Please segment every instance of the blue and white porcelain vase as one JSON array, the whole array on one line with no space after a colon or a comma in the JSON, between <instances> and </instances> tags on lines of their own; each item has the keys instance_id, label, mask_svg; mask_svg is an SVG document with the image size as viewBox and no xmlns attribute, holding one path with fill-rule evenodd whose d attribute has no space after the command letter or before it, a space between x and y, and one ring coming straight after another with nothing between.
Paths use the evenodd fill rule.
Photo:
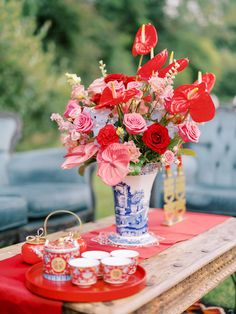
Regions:
<instances>
[{"instance_id":1,"label":"blue and white porcelain vase","mask_svg":"<svg viewBox=\"0 0 236 314\"><path fill-rule=\"evenodd\" d=\"M115 245L128 246L146 246L154 244L158 242L156 237L148 232L148 216L150 197L152 186L157 173L157 167L146 167L140 175L134 176L129 175L121 182L113 187L114 197L116 228L116 233L111 233L108 237L110 242Z\"/></svg>"}]
</instances>

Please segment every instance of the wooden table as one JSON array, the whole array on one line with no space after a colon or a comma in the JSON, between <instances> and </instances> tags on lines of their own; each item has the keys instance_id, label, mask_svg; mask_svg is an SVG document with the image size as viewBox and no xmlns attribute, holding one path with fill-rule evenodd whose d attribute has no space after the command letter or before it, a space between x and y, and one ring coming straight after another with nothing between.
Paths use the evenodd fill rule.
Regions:
<instances>
[{"instance_id":1,"label":"wooden table","mask_svg":"<svg viewBox=\"0 0 236 314\"><path fill-rule=\"evenodd\" d=\"M192 304L216 286L226 278L236 271L236 218L231 218L223 223L189 240L177 244L157 255L141 263L147 272L147 283L146 288L136 295L122 299L108 302L86 303L64 303L63 312L67 314L74 313L105 314L124 314L128 313L145 314L174 314L181 313ZM83 232L87 232L96 229L105 227L113 223L113 217L109 217L93 223L84 224ZM20 252L21 244L17 244L0 250L0 260L10 257ZM51 235L51 237L59 236L61 232Z\"/></svg>"}]
</instances>

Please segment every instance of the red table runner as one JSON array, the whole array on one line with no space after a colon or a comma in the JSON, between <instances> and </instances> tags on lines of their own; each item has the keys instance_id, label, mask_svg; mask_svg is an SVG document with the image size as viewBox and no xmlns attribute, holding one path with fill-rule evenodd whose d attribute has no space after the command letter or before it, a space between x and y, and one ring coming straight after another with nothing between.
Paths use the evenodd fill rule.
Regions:
<instances>
[{"instance_id":1,"label":"red table runner","mask_svg":"<svg viewBox=\"0 0 236 314\"><path fill-rule=\"evenodd\" d=\"M19 255L0 261L0 314L13 314L17 313L24 314L58 314L62 312L62 302L53 301L42 298L32 294L31 292L27 290L24 284L25 278L25 273L30 266L26 264L22 261L21 255ZM160 245L137 249L140 253L141 260L142 259L148 258L168 248L178 242L186 240L206 231L230 218L226 216L196 213L187 213L184 221L170 227L161 225L164 219L162 210L153 210L149 216L149 229L157 235L165 239L160 241ZM97 249L109 251L113 250L115 247L101 245L91 240L101 232L115 231L115 226L109 226L111 227L93 231L84 235L83 236L87 242L89 250Z\"/></svg>"},{"instance_id":2,"label":"red table runner","mask_svg":"<svg viewBox=\"0 0 236 314\"><path fill-rule=\"evenodd\" d=\"M151 211L149 215L149 231L153 232L156 235L165 239L160 241L159 246L152 246L140 248L135 248L135 250L139 251L141 260L149 258L157 254L175 244L182 241L187 240L199 234L204 232L221 223L230 218L227 216L208 214L187 212L185 216L187 218L181 222L171 226L166 226L162 224L164 220L164 211L160 209L156 209ZM102 232L108 232L115 231L115 225L109 227L93 231L82 236L87 242L88 246L88 250L104 250L109 252L117 248L113 247L115 246L102 245L91 240Z\"/></svg>"}]
</instances>

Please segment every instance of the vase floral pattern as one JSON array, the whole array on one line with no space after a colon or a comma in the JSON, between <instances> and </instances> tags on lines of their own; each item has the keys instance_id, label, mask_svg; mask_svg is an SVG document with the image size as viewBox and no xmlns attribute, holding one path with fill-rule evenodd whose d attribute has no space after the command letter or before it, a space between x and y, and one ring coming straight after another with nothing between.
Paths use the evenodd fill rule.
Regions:
<instances>
[{"instance_id":1,"label":"vase floral pattern","mask_svg":"<svg viewBox=\"0 0 236 314\"><path fill-rule=\"evenodd\" d=\"M154 170L153 172L137 176L128 176L120 183L113 187L115 208L116 228L116 234L110 234L109 237L110 241L118 245L122 245L135 246L151 244L156 242L156 238L148 233L148 213L151 189L157 172Z\"/></svg>"}]
</instances>

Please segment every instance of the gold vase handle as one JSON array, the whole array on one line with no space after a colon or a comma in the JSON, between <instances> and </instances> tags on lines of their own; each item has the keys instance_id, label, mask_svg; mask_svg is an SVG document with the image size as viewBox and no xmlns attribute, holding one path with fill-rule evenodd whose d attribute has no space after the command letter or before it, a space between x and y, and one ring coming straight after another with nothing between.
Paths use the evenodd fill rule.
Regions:
<instances>
[{"instance_id":1,"label":"gold vase handle","mask_svg":"<svg viewBox=\"0 0 236 314\"><path fill-rule=\"evenodd\" d=\"M47 224L50 217L55 214L61 213L65 213L73 215L78 221L79 223L79 227L81 227L82 223L82 222L79 216L73 212L72 212L68 210L57 210L52 212L45 218L44 225L44 233L46 238L47 234Z\"/></svg>"}]
</instances>

